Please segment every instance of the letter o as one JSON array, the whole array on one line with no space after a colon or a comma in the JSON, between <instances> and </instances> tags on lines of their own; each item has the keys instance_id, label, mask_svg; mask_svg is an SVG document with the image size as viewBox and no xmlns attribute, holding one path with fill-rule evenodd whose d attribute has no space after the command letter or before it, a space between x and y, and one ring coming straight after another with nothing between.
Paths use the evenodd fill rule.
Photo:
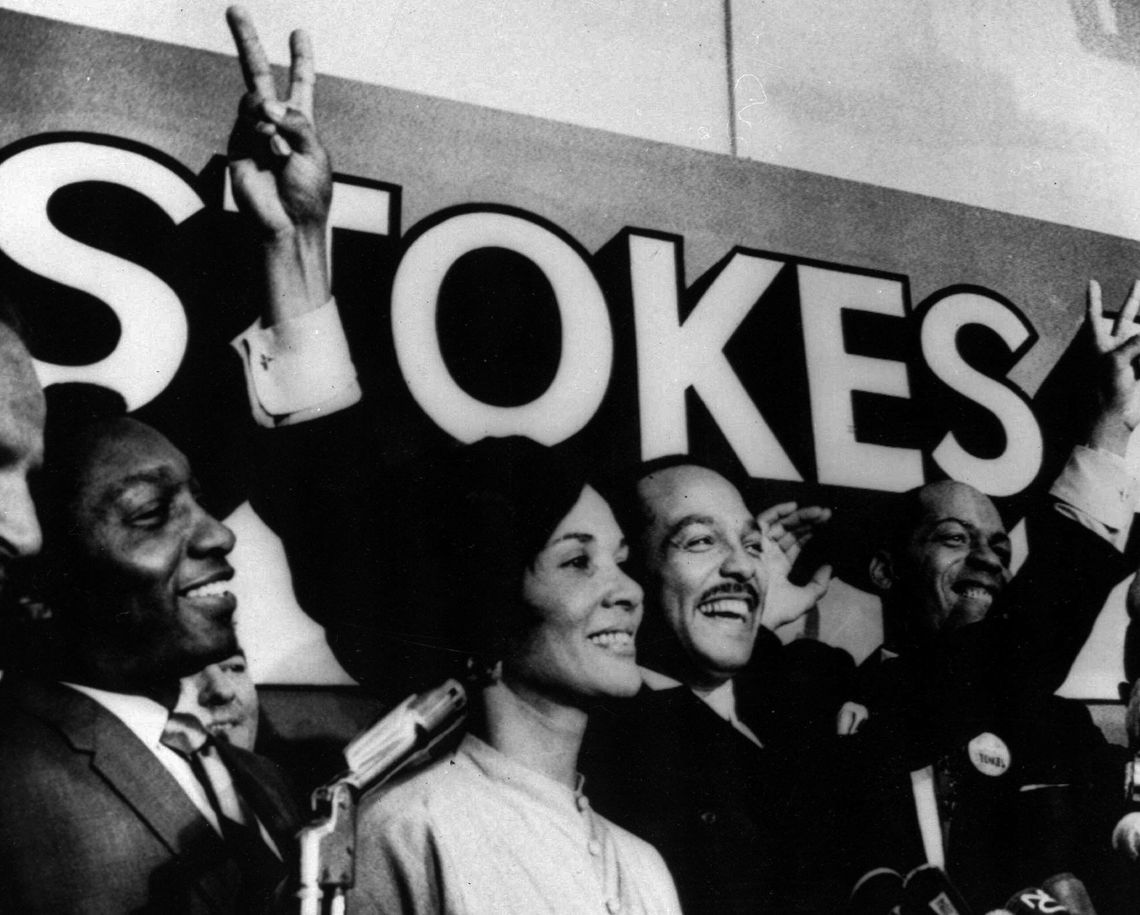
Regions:
<instances>
[{"instance_id":1,"label":"letter o","mask_svg":"<svg viewBox=\"0 0 1140 915\"><path fill-rule=\"evenodd\" d=\"M486 210L453 216L426 231L409 247L398 268L393 285L391 313L396 356L403 376L415 400L440 427L461 441L470 442L488 436L523 435L551 446L578 432L593 417L607 390L612 365L613 341L604 295L588 264L570 244L550 230L520 216ZM561 357L555 377L542 395L527 404L508 407L489 405L472 397L457 384L446 367L438 338L436 320L440 288L448 271L460 256L487 247L505 248L528 258L542 270L553 289L562 322Z\"/></svg>"}]
</instances>

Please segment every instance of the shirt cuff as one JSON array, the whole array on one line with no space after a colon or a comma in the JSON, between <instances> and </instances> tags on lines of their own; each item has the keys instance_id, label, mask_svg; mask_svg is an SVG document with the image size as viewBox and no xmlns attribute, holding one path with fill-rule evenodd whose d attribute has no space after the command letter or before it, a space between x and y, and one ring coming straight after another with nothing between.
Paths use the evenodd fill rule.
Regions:
<instances>
[{"instance_id":1,"label":"shirt cuff","mask_svg":"<svg viewBox=\"0 0 1140 915\"><path fill-rule=\"evenodd\" d=\"M242 359L252 413L258 424L268 428L299 423L349 407L360 400L361 392L335 301L331 298L324 306L266 329L257 321L230 343Z\"/></svg>"},{"instance_id":2,"label":"shirt cuff","mask_svg":"<svg viewBox=\"0 0 1140 915\"><path fill-rule=\"evenodd\" d=\"M1050 494L1058 500L1057 511L1093 531L1119 549L1123 549L1128 537L1140 493L1140 484L1132 477L1123 458L1109 452L1084 446L1076 446L1061 474L1050 489Z\"/></svg>"}]
</instances>

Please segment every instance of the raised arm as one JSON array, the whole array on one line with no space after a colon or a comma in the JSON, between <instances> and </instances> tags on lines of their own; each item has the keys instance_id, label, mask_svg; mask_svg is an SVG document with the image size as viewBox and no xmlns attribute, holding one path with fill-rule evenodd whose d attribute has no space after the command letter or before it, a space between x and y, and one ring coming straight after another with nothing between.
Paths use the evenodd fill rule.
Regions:
<instances>
[{"instance_id":1,"label":"raised arm","mask_svg":"<svg viewBox=\"0 0 1140 915\"><path fill-rule=\"evenodd\" d=\"M327 243L327 223L332 194L331 164L314 126L314 59L310 39L304 31L294 31L290 37L291 64L287 98L279 98L272 71L250 16L240 5L227 9L227 20L234 39L246 87L229 141L230 170L236 203L257 229L265 263L266 295L262 322L267 328L321 307L330 297Z\"/></svg>"},{"instance_id":2,"label":"raised arm","mask_svg":"<svg viewBox=\"0 0 1140 915\"><path fill-rule=\"evenodd\" d=\"M1124 457L1133 430L1140 422L1140 385L1137 378L1136 361L1140 354L1140 330L1134 322L1140 308L1140 281L1135 282L1130 294L1116 320L1111 323L1103 317L1101 290L1097 281L1091 280L1088 293L1088 321L1098 367L1097 414L1093 417L1089 437L1089 446Z\"/></svg>"}]
</instances>

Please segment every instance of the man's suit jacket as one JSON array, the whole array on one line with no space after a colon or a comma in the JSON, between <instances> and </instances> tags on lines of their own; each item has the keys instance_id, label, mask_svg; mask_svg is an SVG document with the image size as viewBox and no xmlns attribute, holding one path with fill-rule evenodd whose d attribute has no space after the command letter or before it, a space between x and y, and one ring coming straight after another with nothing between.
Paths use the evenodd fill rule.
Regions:
<instances>
[{"instance_id":1,"label":"man's suit jacket","mask_svg":"<svg viewBox=\"0 0 1140 915\"><path fill-rule=\"evenodd\" d=\"M5 677L0 693L0 910L24 913L85 913L107 915L148 912L177 913L224 913L241 911L242 876L231 851L156 757L120 720L88 697L60 684ZM288 858L299 812L276 768L266 760L233 748L226 758L238 788Z\"/></svg>"},{"instance_id":2,"label":"man's suit jacket","mask_svg":"<svg viewBox=\"0 0 1140 915\"><path fill-rule=\"evenodd\" d=\"M809 682L837 682L834 667L854 667L849 655L821 644L797 645L807 663L779 664L772 683L741 674L736 678L737 714L764 744L763 750L720 717L685 685L656 691L645 688L635 698L592 713L580 760L586 792L598 811L656 846L673 874L686 915L709 913L830 913L837 911L849 884L837 830L844 826L840 800L848 785L833 776L841 771L842 739L833 734L840 698L833 695L812 711L802 706L803 695L790 696L785 686L793 679L786 667L815 669L802 672ZM790 649L764 645L761 649L773 665Z\"/></svg>"},{"instance_id":3,"label":"man's suit jacket","mask_svg":"<svg viewBox=\"0 0 1140 915\"><path fill-rule=\"evenodd\" d=\"M940 636L937 642L893 657L877 652L860 668L861 696L872 715L852 744L860 809L855 818L863 827L861 872L880 866L904 872L925 862L910 773L931 765L938 774L941 816L949 824L946 851L948 875L980 911L999 906L1012 892L1062 871L1072 871L1099 891L1098 911L1112 911L1113 877L1101 864L1109 857L1108 840L1122 797L1123 762L1121 749L1109 746L1082 704L1054 696L1115 583L1132 570L1114 547L1084 527L1051 511L1031 518L1029 559L984 620Z\"/></svg>"}]
</instances>

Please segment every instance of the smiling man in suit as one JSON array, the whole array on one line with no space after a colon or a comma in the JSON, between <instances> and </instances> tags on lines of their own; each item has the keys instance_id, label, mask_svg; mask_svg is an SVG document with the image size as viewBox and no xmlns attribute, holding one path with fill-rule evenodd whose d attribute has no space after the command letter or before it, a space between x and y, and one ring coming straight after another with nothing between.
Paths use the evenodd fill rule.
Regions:
<instances>
[{"instance_id":1,"label":"smiling man in suit","mask_svg":"<svg viewBox=\"0 0 1140 915\"><path fill-rule=\"evenodd\" d=\"M158 431L126 417L99 420L53 444L40 511L46 533L43 561L56 640L34 676L13 672L0 684L0 784L7 800L0 810L0 898L19 912L258 912L271 904L285 875L298 813L281 777L269 761L205 737L204 729L171 712L179 695L180 678L236 652L232 619L237 603L225 584L234 574L226 558L235 543L233 533L202 508L187 459Z\"/></svg>"},{"instance_id":2,"label":"smiling man in suit","mask_svg":"<svg viewBox=\"0 0 1140 915\"><path fill-rule=\"evenodd\" d=\"M51 618L32 635L28 653L13 658L0 687L0 906L20 913L256 913L275 905L290 867L299 810L274 764L210 736L192 716L174 713L182 679L237 652L233 621L237 601L227 588L234 535L204 507L187 458L159 431L120 414L78 421L53 407L37 517L28 494L28 473L41 462L44 401L25 349L0 327L0 566L40 549L40 521L45 531L40 577ZM255 131L246 99L233 132L231 154L235 193L263 231L267 296L296 297L298 250L307 246L289 231L289 209L302 189L328 204L328 159L283 127L299 148L295 151ZM292 101L310 111L314 61L304 33L293 34ZM249 17L237 9L229 14L247 79L273 80L263 54L252 57Z\"/></svg>"},{"instance_id":3,"label":"smiling man in suit","mask_svg":"<svg viewBox=\"0 0 1140 915\"><path fill-rule=\"evenodd\" d=\"M853 723L841 720L855 665L847 653L806 639L783 647L774 632L813 606L828 586L829 571L822 568L806 586L794 585L787 576L799 547L779 548L765 517L784 526L792 516L757 515L746 504L741 488L724 474L683 455L647 463L613 497L630 543L633 572L645 589L646 618L638 635L638 657L645 686L635 698L593 716L580 763L597 810L652 843L667 861L686 913L836 912L843 899L830 794L837 784L830 761ZM807 508L808 517L823 521L829 512Z\"/></svg>"}]
</instances>

